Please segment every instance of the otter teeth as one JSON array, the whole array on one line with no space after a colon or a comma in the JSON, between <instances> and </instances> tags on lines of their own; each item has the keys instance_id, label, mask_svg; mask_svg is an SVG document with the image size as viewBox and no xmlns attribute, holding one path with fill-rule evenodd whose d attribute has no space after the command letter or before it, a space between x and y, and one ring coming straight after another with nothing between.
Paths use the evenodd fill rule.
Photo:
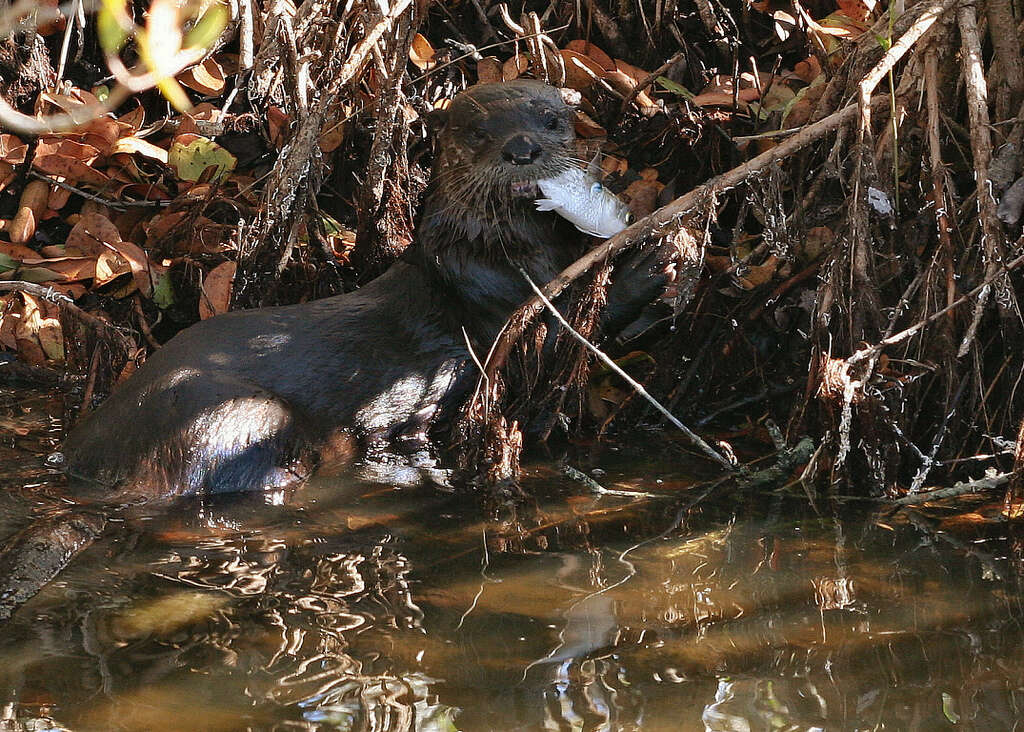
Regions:
<instances>
[{"instance_id":1,"label":"otter teeth","mask_svg":"<svg viewBox=\"0 0 1024 732\"><path fill-rule=\"evenodd\" d=\"M537 194L537 183L534 181L515 181L511 183L511 193L513 197L522 198L534 198Z\"/></svg>"}]
</instances>

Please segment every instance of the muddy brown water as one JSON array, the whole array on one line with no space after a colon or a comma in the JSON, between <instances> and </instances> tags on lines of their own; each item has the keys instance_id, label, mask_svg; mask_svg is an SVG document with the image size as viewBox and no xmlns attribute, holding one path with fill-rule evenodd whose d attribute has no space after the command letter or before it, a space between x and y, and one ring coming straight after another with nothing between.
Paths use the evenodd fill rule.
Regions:
<instances>
[{"instance_id":1,"label":"muddy brown water","mask_svg":"<svg viewBox=\"0 0 1024 732\"><path fill-rule=\"evenodd\" d=\"M802 494L732 494L695 487L707 468L652 438L653 450L627 456L610 449L573 456L572 464L612 490L658 492L662 497L596 494L543 459L534 463L524 484L535 499L497 504L428 487L402 488L341 475L322 476L293 495L177 506L173 512L126 518L0 629L0 730L943 730L1004 730L1024 726L1024 633L1019 586L1007 561L1008 539L997 530L968 541L944 542L866 502L812 507ZM45 461L60 440L60 399L51 393L0 388L0 536L6 536L60 499L63 477Z\"/></svg>"}]
</instances>

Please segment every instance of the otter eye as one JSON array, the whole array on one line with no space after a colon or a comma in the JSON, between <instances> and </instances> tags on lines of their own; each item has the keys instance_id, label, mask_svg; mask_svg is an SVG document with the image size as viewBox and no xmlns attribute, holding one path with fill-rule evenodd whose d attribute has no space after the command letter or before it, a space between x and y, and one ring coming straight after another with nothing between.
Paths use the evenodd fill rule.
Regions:
<instances>
[{"instance_id":1,"label":"otter eye","mask_svg":"<svg viewBox=\"0 0 1024 732\"><path fill-rule=\"evenodd\" d=\"M547 129L551 130L555 130L559 129L561 121L559 117L554 112L548 111L544 116L544 123Z\"/></svg>"}]
</instances>

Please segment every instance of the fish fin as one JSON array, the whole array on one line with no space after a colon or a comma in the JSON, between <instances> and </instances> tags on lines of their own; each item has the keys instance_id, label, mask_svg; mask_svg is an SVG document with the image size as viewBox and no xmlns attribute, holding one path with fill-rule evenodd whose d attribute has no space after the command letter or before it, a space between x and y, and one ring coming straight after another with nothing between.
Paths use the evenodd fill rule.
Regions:
<instances>
[{"instance_id":1,"label":"fish fin","mask_svg":"<svg viewBox=\"0 0 1024 732\"><path fill-rule=\"evenodd\" d=\"M589 175L599 180L601 176L600 157L601 154L598 150L588 165L586 171Z\"/></svg>"},{"instance_id":2,"label":"fish fin","mask_svg":"<svg viewBox=\"0 0 1024 732\"><path fill-rule=\"evenodd\" d=\"M559 205L557 202L551 199L535 199L534 203L538 211L552 211L557 209Z\"/></svg>"}]
</instances>

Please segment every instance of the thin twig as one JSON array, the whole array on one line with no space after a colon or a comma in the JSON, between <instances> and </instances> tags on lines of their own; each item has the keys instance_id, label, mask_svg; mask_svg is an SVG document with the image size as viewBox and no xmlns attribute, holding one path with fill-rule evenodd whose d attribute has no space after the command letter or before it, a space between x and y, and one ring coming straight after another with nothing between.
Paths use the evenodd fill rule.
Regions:
<instances>
[{"instance_id":1,"label":"thin twig","mask_svg":"<svg viewBox=\"0 0 1024 732\"><path fill-rule=\"evenodd\" d=\"M634 243L650 238L659 230L677 223L684 215L719 193L737 186L750 176L789 156L852 120L857 115L858 105L852 104L815 123L805 126L801 131L773 148L701 185L647 216L590 250L566 268L542 288L543 297L554 298L572 282L600 262L607 261ZM488 376L494 376L507 359L512 347L532 320L544 307L542 299L535 295L515 311L502 331L491 358L486 364ZM873 103L887 104L887 98L878 98Z\"/></svg>"},{"instance_id":2,"label":"thin twig","mask_svg":"<svg viewBox=\"0 0 1024 732\"><path fill-rule=\"evenodd\" d=\"M588 349L609 369L615 373L680 431L703 453L728 471L734 471L736 467L675 417L651 395L646 390L642 385L630 376L610 358L571 326L524 270L519 268L521 274L542 303L574 338Z\"/></svg>"}]
</instances>

